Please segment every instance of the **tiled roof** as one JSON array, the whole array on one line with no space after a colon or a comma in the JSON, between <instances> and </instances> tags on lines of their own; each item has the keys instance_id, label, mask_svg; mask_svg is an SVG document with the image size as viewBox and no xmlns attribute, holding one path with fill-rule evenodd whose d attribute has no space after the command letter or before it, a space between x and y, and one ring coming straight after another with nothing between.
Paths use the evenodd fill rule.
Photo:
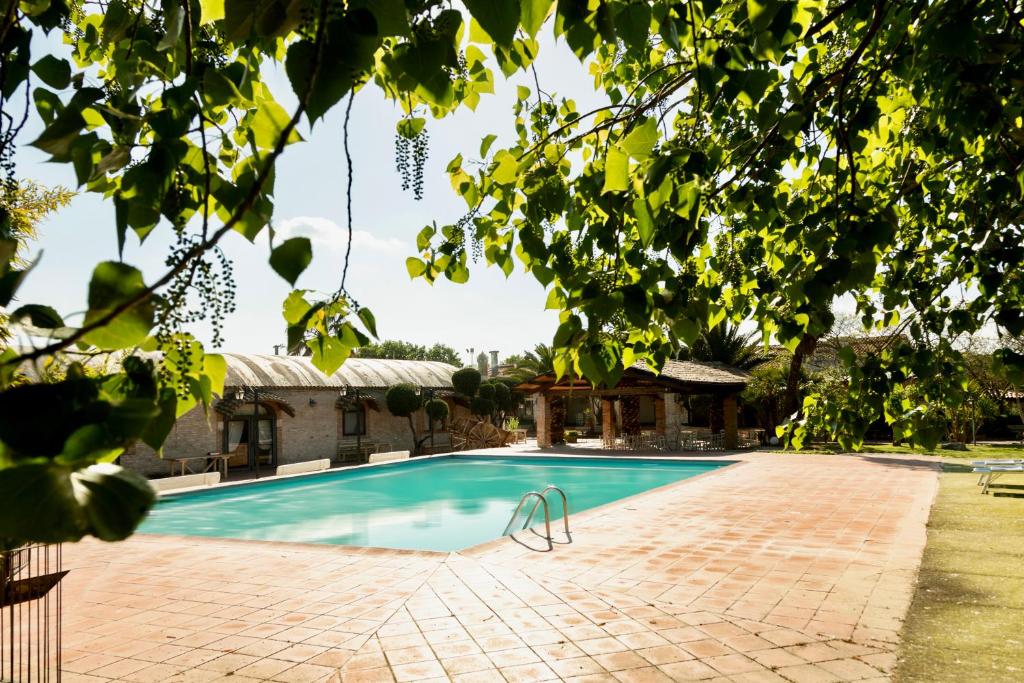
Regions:
<instances>
[{"instance_id":1,"label":"tiled roof","mask_svg":"<svg viewBox=\"0 0 1024 683\"><path fill-rule=\"evenodd\" d=\"M744 371L721 363L690 361L667 360L661 371L660 376L688 384L709 385L746 385L750 379L750 374ZM631 369L653 374L657 374L642 361L635 364Z\"/></svg>"}]
</instances>

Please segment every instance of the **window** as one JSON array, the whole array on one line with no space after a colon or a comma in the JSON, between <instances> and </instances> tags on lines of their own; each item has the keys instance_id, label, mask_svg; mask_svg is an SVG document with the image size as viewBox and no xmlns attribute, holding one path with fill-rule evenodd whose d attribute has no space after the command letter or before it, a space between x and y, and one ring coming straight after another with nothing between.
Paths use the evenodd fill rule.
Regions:
<instances>
[{"instance_id":1,"label":"window","mask_svg":"<svg viewBox=\"0 0 1024 683\"><path fill-rule=\"evenodd\" d=\"M347 436L366 435L366 415L364 406L356 406L356 407L344 409L342 418L343 422L343 435Z\"/></svg>"}]
</instances>

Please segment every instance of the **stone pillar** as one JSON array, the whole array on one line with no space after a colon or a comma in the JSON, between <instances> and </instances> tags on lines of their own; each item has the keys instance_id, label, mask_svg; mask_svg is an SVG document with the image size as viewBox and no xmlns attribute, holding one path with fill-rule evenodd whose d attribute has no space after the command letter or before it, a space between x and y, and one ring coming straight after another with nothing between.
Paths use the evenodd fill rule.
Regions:
<instances>
[{"instance_id":1,"label":"stone pillar","mask_svg":"<svg viewBox=\"0 0 1024 683\"><path fill-rule=\"evenodd\" d=\"M678 401L681 395L672 393L665 393L663 402L665 417L665 434L667 441L671 444L675 444L678 440L682 415L680 405Z\"/></svg>"},{"instance_id":2,"label":"stone pillar","mask_svg":"<svg viewBox=\"0 0 1024 683\"><path fill-rule=\"evenodd\" d=\"M537 444L538 448L550 448L552 444L551 439L551 420L549 398L546 394L540 393L535 396L534 411L534 417L536 425L537 439Z\"/></svg>"},{"instance_id":3,"label":"stone pillar","mask_svg":"<svg viewBox=\"0 0 1024 683\"><path fill-rule=\"evenodd\" d=\"M608 444L613 442L615 435L615 419L614 402L608 398L601 398L602 432L603 443Z\"/></svg>"},{"instance_id":4,"label":"stone pillar","mask_svg":"<svg viewBox=\"0 0 1024 683\"><path fill-rule=\"evenodd\" d=\"M666 397L670 398L668 394L654 396L655 430L658 435L666 436Z\"/></svg>"},{"instance_id":5,"label":"stone pillar","mask_svg":"<svg viewBox=\"0 0 1024 683\"><path fill-rule=\"evenodd\" d=\"M738 448L738 411L737 398L735 393L722 398L724 437L724 445L725 449L734 449Z\"/></svg>"}]
</instances>

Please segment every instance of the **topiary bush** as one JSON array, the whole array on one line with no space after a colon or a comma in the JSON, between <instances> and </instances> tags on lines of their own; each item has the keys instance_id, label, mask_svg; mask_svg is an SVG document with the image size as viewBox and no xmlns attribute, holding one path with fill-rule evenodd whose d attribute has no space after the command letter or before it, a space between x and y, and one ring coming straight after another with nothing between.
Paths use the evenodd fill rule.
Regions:
<instances>
[{"instance_id":1,"label":"topiary bush","mask_svg":"<svg viewBox=\"0 0 1024 683\"><path fill-rule=\"evenodd\" d=\"M496 386L492 383L488 382L480 385L477 393L479 397L494 401L496 394Z\"/></svg>"},{"instance_id":2,"label":"topiary bush","mask_svg":"<svg viewBox=\"0 0 1024 683\"><path fill-rule=\"evenodd\" d=\"M473 414L480 417L485 417L489 418L493 413L495 409L495 405L493 400L480 396L475 396L470 403L470 409Z\"/></svg>"},{"instance_id":3,"label":"topiary bush","mask_svg":"<svg viewBox=\"0 0 1024 683\"><path fill-rule=\"evenodd\" d=\"M433 422L442 421L449 416L450 410L447 402L441 399L434 399L427 401L424 405L425 412L433 425Z\"/></svg>"},{"instance_id":4,"label":"topiary bush","mask_svg":"<svg viewBox=\"0 0 1024 683\"><path fill-rule=\"evenodd\" d=\"M478 390L481 385L482 377L480 372L476 368L466 367L455 372L452 376L452 384L457 392L467 397L472 397L476 395Z\"/></svg>"},{"instance_id":5,"label":"topiary bush","mask_svg":"<svg viewBox=\"0 0 1024 683\"><path fill-rule=\"evenodd\" d=\"M412 416L422 405L422 400L415 387L410 384L399 384L389 388L384 396L388 410L394 415L407 418L413 441L413 454L415 455L419 450L414 422Z\"/></svg>"}]
</instances>

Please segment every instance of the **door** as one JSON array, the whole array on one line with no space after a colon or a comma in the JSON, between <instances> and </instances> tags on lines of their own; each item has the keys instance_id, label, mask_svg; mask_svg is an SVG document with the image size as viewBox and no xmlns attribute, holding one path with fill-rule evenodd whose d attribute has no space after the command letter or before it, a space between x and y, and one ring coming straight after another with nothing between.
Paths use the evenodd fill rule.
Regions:
<instances>
[{"instance_id":1,"label":"door","mask_svg":"<svg viewBox=\"0 0 1024 683\"><path fill-rule=\"evenodd\" d=\"M228 461L228 467L249 469L274 467L276 463L276 422L274 413L261 404L259 414L242 415L237 412L225 422L223 452L231 456ZM253 412L251 406L248 411Z\"/></svg>"}]
</instances>

